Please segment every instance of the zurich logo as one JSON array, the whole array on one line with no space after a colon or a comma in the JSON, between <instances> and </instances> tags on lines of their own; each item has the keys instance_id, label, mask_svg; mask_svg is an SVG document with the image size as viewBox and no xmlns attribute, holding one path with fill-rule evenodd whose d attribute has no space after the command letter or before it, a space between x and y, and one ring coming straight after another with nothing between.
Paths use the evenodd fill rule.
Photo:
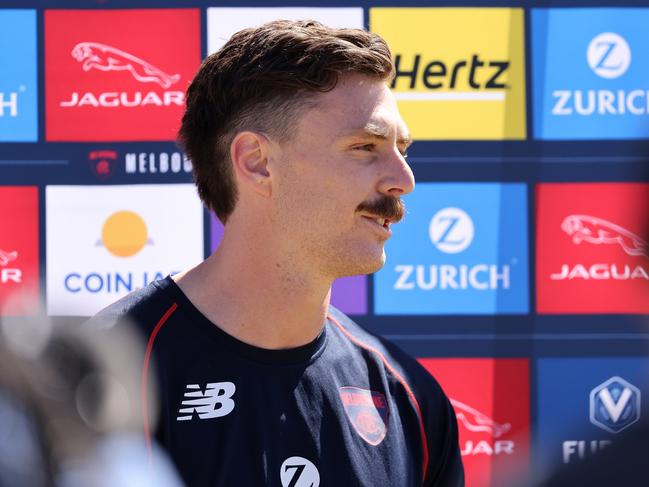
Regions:
<instances>
[{"instance_id":1,"label":"zurich logo","mask_svg":"<svg viewBox=\"0 0 649 487\"><path fill-rule=\"evenodd\" d=\"M641 393L639 389L619 376L614 376L593 389L590 394L590 420L592 424L612 433L618 433L639 420L640 416Z\"/></svg>"},{"instance_id":2,"label":"zurich logo","mask_svg":"<svg viewBox=\"0 0 649 487\"><path fill-rule=\"evenodd\" d=\"M629 46L625 39L616 33L606 32L598 35L592 39L587 48L587 61L591 69L600 77L610 79L617 78L623 75L627 70L630 65L631 59L631 51Z\"/></svg>"},{"instance_id":3,"label":"zurich logo","mask_svg":"<svg viewBox=\"0 0 649 487\"><path fill-rule=\"evenodd\" d=\"M435 214L432 218L429 225L429 237L437 249L445 253L452 254L461 252L468 248L474 237L474 227L473 222L469 215L460 208L452 207L446 207Z\"/></svg>"}]
</instances>

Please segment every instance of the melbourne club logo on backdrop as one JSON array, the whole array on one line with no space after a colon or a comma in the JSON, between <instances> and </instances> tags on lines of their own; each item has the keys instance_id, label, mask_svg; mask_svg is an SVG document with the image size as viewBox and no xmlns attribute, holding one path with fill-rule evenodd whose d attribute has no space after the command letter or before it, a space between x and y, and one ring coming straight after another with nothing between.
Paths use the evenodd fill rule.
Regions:
<instances>
[{"instance_id":1,"label":"melbourne club logo on backdrop","mask_svg":"<svg viewBox=\"0 0 649 487\"><path fill-rule=\"evenodd\" d=\"M649 200L649 183L561 183L557 184L542 184L537 187L538 214L537 221L537 305L539 313L649 313L649 249L645 235L649 230L649 211L646 204Z\"/></svg>"},{"instance_id":2,"label":"melbourne club logo on backdrop","mask_svg":"<svg viewBox=\"0 0 649 487\"><path fill-rule=\"evenodd\" d=\"M108 148L98 148L88 153L88 160L91 171L97 179L102 181L109 180L116 173L124 174L130 178L137 178L145 175L148 181L155 179L161 182L189 182L189 176L192 172L192 166L191 162L184 153L178 150L172 150L166 151L154 150L135 152L123 152Z\"/></svg>"},{"instance_id":3,"label":"melbourne club logo on backdrop","mask_svg":"<svg viewBox=\"0 0 649 487\"><path fill-rule=\"evenodd\" d=\"M532 9L532 57L538 62L532 63L535 137L543 139L624 139L648 137L646 118L649 112L648 83L645 73L649 70L649 52L646 48L649 38L645 27L649 19L649 9L634 9L595 8L591 9Z\"/></svg>"},{"instance_id":4,"label":"melbourne club logo on backdrop","mask_svg":"<svg viewBox=\"0 0 649 487\"><path fill-rule=\"evenodd\" d=\"M380 314L475 314L526 313L528 309L527 202L526 185L520 184L473 183L421 183L415 192L403 198L409 214L399 225L394 235L386 244L386 266L375 275L375 313Z\"/></svg>"},{"instance_id":5,"label":"melbourne club logo on backdrop","mask_svg":"<svg viewBox=\"0 0 649 487\"><path fill-rule=\"evenodd\" d=\"M365 441L372 445L377 445L381 443L387 434L388 428L389 407L385 395L381 393L355 387L346 386L339 388L339 394L347 416L355 430Z\"/></svg>"},{"instance_id":6,"label":"melbourne club logo on backdrop","mask_svg":"<svg viewBox=\"0 0 649 487\"><path fill-rule=\"evenodd\" d=\"M117 157L117 152L113 150L94 150L89 153L88 156L89 163L91 170L97 179L102 180L107 180L111 178L115 172L115 168Z\"/></svg>"},{"instance_id":7,"label":"melbourne club logo on backdrop","mask_svg":"<svg viewBox=\"0 0 649 487\"><path fill-rule=\"evenodd\" d=\"M175 140L178 123L184 108L184 92L200 63L200 15L198 9L136 9L128 10L45 10L46 140L51 141L92 141ZM120 25L119 29L105 28L112 25Z\"/></svg>"}]
</instances>

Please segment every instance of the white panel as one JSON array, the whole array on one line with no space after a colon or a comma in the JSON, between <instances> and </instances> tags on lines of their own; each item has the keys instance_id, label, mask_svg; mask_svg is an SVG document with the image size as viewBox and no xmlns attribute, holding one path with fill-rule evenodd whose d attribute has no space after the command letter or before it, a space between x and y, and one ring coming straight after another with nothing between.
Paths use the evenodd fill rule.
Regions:
<instances>
[{"instance_id":1,"label":"white panel","mask_svg":"<svg viewBox=\"0 0 649 487\"><path fill-rule=\"evenodd\" d=\"M302 20L313 19L331 27L344 28L363 28L363 9L359 7L347 8L329 8L293 7L271 8L258 7L240 8L230 8L212 7L207 9L208 54L215 52L222 47L233 34L245 28L256 27L270 21L282 19L291 20Z\"/></svg>"},{"instance_id":2,"label":"white panel","mask_svg":"<svg viewBox=\"0 0 649 487\"><path fill-rule=\"evenodd\" d=\"M130 289L122 283L129 282L132 290L142 287L155 278L183 270L199 263L203 258L203 215L202 206L193 184L172 184L168 185L104 186L46 186L46 206L47 306L49 315L90 316L128 293ZM102 239L102 230L106 221L117 213L130 212L146 227L147 239L139 241L135 232L124 232L118 224L116 233L109 233ZM120 235L128 246L136 250L129 256L118 256L109 250ZM145 243L140 249L137 243Z\"/></svg>"}]
</instances>

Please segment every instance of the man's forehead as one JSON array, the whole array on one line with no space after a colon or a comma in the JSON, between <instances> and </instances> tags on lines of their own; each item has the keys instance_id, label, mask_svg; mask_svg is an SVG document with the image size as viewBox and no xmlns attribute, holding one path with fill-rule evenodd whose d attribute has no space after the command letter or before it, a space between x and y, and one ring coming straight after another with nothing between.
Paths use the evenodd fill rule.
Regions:
<instances>
[{"instance_id":1,"label":"man's forehead","mask_svg":"<svg viewBox=\"0 0 649 487\"><path fill-rule=\"evenodd\" d=\"M384 81L369 78L365 76L352 75L343 78L332 91L316 95L312 100L312 104L305 117L313 122L326 123L340 137L356 133L385 138L392 132L396 132L398 139L409 139L410 135L406 125L399 113L394 96Z\"/></svg>"}]
</instances>

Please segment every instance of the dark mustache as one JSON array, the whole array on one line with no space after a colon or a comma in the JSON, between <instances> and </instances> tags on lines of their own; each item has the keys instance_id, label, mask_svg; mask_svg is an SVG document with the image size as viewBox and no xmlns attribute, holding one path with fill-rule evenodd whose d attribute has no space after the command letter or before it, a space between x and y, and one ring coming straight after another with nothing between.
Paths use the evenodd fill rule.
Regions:
<instances>
[{"instance_id":1,"label":"dark mustache","mask_svg":"<svg viewBox=\"0 0 649 487\"><path fill-rule=\"evenodd\" d=\"M374 201L361 203L358 207L356 211L369 213L378 217L388 219L395 223L400 221L405 216L405 206L400 198L385 195Z\"/></svg>"}]
</instances>

